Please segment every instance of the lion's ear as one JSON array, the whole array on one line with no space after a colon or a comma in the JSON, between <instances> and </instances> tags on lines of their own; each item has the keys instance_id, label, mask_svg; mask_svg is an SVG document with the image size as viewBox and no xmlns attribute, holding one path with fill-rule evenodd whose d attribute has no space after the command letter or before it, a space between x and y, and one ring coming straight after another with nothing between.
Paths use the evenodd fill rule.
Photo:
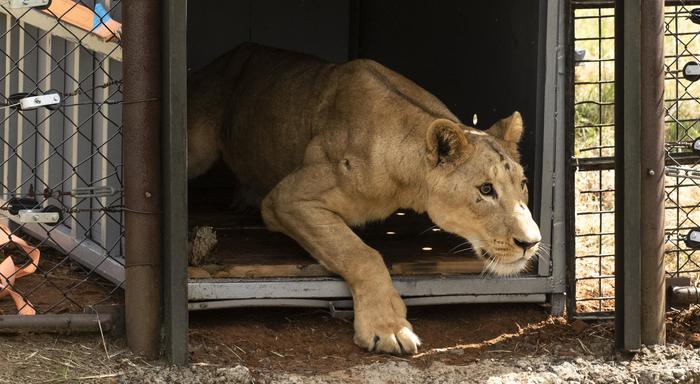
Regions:
<instances>
[{"instance_id":1,"label":"lion's ear","mask_svg":"<svg viewBox=\"0 0 700 384\"><path fill-rule=\"evenodd\" d=\"M511 116L500 120L491 126L486 132L495 137L507 142L518 144L520 142L523 131L523 123L522 118L519 112L515 111Z\"/></svg>"},{"instance_id":2,"label":"lion's ear","mask_svg":"<svg viewBox=\"0 0 700 384\"><path fill-rule=\"evenodd\" d=\"M468 142L462 129L458 124L446 119L437 119L432 123L428 129L426 138L427 144L428 161L432 166L443 165L456 165L467 159L471 146Z\"/></svg>"},{"instance_id":3,"label":"lion's ear","mask_svg":"<svg viewBox=\"0 0 700 384\"><path fill-rule=\"evenodd\" d=\"M516 111L510 116L498 121L489 128L486 132L491 135L502 141L502 143L514 159L519 159L518 144L522 138L523 130L523 121L520 112Z\"/></svg>"}]
</instances>

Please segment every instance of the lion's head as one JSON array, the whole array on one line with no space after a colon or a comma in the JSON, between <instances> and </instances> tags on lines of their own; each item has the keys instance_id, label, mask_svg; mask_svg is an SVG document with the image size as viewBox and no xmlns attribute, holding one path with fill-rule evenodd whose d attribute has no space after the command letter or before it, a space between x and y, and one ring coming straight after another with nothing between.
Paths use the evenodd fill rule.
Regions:
<instances>
[{"instance_id":1,"label":"lion's head","mask_svg":"<svg viewBox=\"0 0 700 384\"><path fill-rule=\"evenodd\" d=\"M523 131L522 117L516 112L511 116L498 122L485 132L444 119L437 119L428 129L426 142L427 150L429 195L427 206L428 214L435 224L468 240L478 255L487 259L487 270L499 275L511 275L522 271L538 250L541 239L540 231L527 206L528 195L527 182L519 158L517 146Z\"/></svg>"}]
</instances>

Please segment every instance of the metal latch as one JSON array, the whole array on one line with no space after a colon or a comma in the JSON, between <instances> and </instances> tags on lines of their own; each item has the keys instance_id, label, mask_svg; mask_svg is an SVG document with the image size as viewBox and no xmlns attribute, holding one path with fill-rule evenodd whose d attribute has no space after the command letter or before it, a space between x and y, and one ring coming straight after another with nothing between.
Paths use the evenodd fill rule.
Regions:
<instances>
[{"instance_id":1,"label":"metal latch","mask_svg":"<svg viewBox=\"0 0 700 384\"><path fill-rule=\"evenodd\" d=\"M113 187L109 186L94 186L90 187L78 187L71 191L71 196L77 198L83 198L104 197L111 196L115 195L116 191Z\"/></svg>"},{"instance_id":2,"label":"metal latch","mask_svg":"<svg viewBox=\"0 0 700 384\"><path fill-rule=\"evenodd\" d=\"M50 93L50 94L31 96L20 99L19 103L22 110L29 110L41 107L47 107L60 104L61 99L59 93Z\"/></svg>"},{"instance_id":3,"label":"metal latch","mask_svg":"<svg viewBox=\"0 0 700 384\"><path fill-rule=\"evenodd\" d=\"M687 247L694 249L699 249L700 247L700 228L693 228L687 233L685 238L684 241Z\"/></svg>"},{"instance_id":4,"label":"metal latch","mask_svg":"<svg viewBox=\"0 0 700 384\"><path fill-rule=\"evenodd\" d=\"M51 0L10 0L9 4L10 8L38 8L43 9L48 8L51 4Z\"/></svg>"},{"instance_id":5,"label":"metal latch","mask_svg":"<svg viewBox=\"0 0 700 384\"><path fill-rule=\"evenodd\" d=\"M686 63L684 67L683 68L683 74L684 78L688 80L693 82L698 80L699 78L700 80L700 66L697 62L691 61L687 63Z\"/></svg>"},{"instance_id":6,"label":"metal latch","mask_svg":"<svg viewBox=\"0 0 700 384\"><path fill-rule=\"evenodd\" d=\"M333 318L344 319L350 319L354 316L354 312L352 309L348 309L342 310L337 308L337 306L348 306L348 301L343 300L335 302L331 301L328 302L330 314ZM349 308L352 308L352 303L350 300L349 304Z\"/></svg>"},{"instance_id":7,"label":"metal latch","mask_svg":"<svg viewBox=\"0 0 700 384\"><path fill-rule=\"evenodd\" d=\"M690 16L688 17L691 21L692 22L696 24L700 24L700 8L695 8L690 11Z\"/></svg>"},{"instance_id":8,"label":"metal latch","mask_svg":"<svg viewBox=\"0 0 700 384\"><path fill-rule=\"evenodd\" d=\"M700 170L695 169L686 167L676 166L665 166L665 173L667 176L676 177L686 178L696 180L700 180Z\"/></svg>"},{"instance_id":9,"label":"metal latch","mask_svg":"<svg viewBox=\"0 0 700 384\"><path fill-rule=\"evenodd\" d=\"M59 222L60 218L60 213L56 212L46 211L46 209L28 209L24 210L20 210L18 215L20 223L34 223L55 224Z\"/></svg>"}]
</instances>

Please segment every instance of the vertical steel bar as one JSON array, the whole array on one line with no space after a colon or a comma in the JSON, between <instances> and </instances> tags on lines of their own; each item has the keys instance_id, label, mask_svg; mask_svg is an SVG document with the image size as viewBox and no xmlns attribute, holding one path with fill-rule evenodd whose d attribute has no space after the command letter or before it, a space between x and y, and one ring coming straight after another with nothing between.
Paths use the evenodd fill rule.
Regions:
<instances>
[{"instance_id":1,"label":"vertical steel bar","mask_svg":"<svg viewBox=\"0 0 700 384\"><path fill-rule=\"evenodd\" d=\"M187 363L188 319L186 232L187 232L187 206L186 147L187 123L186 23L186 0L165 0L163 10L164 30L163 51L164 55L163 66L163 149L162 154L164 173L164 274L164 311L165 347L168 360L174 364L182 365Z\"/></svg>"},{"instance_id":2,"label":"vertical steel bar","mask_svg":"<svg viewBox=\"0 0 700 384\"><path fill-rule=\"evenodd\" d=\"M640 63L641 37L641 0L629 0L615 2L615 59L615 156L616 160L615 169L615 247L616 251L615 264L615 296L616 342L617 347L624 350L635 350L641 346L640 330L640 276L641 272L640 259L640 219L641 195L640 190L641 174L640 119L641 67Z\"/></svg>"},{"instance_id":3,"label":"vertical steel bar","mask_svg":"<svg viewBox=\"0 0 700 384\"><path fill-rule=\"evenodd\" d=\"M565 64L564 68L565 80L565 93L566 107L564 112L565 126L568 127L566 134L565 172L566 176L565 194L567 198L565 204L565 218L566 234L565 244L567 287L567 315L570 319L577 314L576 307L577 300L576 259L576 209L575 204L576 168L574 163L575 149L574 151L576 129L575 124L575 72L574 51L576 39L574 28L575 20L575 11L570 2L564 2L567 4L565 29L566 33L564 42L571 42L564 45L565 55Z\"/></svg>"},{"instance_id":4,"label":"vertical steel bar","mask_svg":"<svg viewBox=\"0 0 700 384\"><path fill-rule=\"evenodd\" d=\"M15 182L13 189L16 194L21 194L23 190L21 190L23 182L22 178L24 167L22 160L23 158L24 146L22 143L24 139L25 129L24 131L25 120L21 113L17 112L17 119L15 128L16 132L15 153L15 157L16 161L15 165L16 171L15 176ZM25 24L21 20L18 24L18 48L17 73L18 77L17 92L23 92L25 89L24 85L26 76L25 69L25 45L26 33Z\"/></svg>"},{"instance_id":5,"label":"vertical steel bar","mask_svg":"<svg viewBox=\"0 0 700 384\"><path fill-rule=\"evenodd\" d=\"M125 298L127 343L133 351L151 358L159 357L160 342L162 282L161 267L162 254L161 249L161 149L161 99L161 2L157 0L125 0L123 8L124 101L123 106L123 143L125 151L124 160L126 255L126 289Z\"/></svg>"},{"instance_id":6,"label":"vertical steel bar","mask_svg":"<svg viewBox=\"0 0 700 384\"><path fill-rule=\"evenodd\" d=\"M541 38L539 53L540 57L541 75L538 92L538 119L542 128L542 134L538 146L542 152L538 160L541 169L539 189L540 200L539 209L540 227L544 241L551 244L551 255L538 259L538 275L543 276L551 276L555 283L561 290L557 292L557 287L549 297L552 312L561 315L564 311L565 268L566 264L561 232L564 228L563 216L564 212L562 195L563 189L563 170L564 142L560 129L562 120L559 116L564 108L564 73L561 69L564 63L561 53L564 48L561 43L565 36L565 26L568 20L565 13L568 8L565 2L557 2L541 1L540 6L541 25L540 34Z\"/></svg>"},{"instance_id":7,"label":"vertical steel bar","mask_svg":"<svg viewBox=\"0 0 700 384\"><path fill-rule=\"evenodd\" d=\"M78 185L77 164L78 166L78 146L79 136L78 132L79 120L79 107L71 107L66 112L66 118L64 121L64 134L67 144L64 148L64 157L69 161L64 166L64 190L74 190ZM67 54L66 67L66 80L64 88L70 92L78 89L80 76L80 48L78 44L70 42L66 42L66 50ZM68 223L71 228L71 236L77 239L79 224L78 219L78 214L72 214ZM73 208L77 208L78 198L70 197L69 207ZM75 100L79 100L76 95Z\"/></svg>"},{"instance_id":8,"label":"vertical steel bar","mask_svg":"<svg viewBox=\"0 0 700 384\"><path fill-rule=\"evenodd\" d=\"M37 191L42 191L50 186L49 180L50 164L49 159L51 154L49 145L50 135L50 111L46 108L40 108L37 112L38 119L37 119L39 135L37 135L37 149L36 164L40 164L37 171L35 187ZM38 62L38 70L39 88L41 92L45 92L51 88L51 59L50 55L52 50L51 44L52 38L50 34L40 30L39 34L43 36L39 39Z\"/></svg>"},{"instance_id":9,"label":"vertical steel bar","mask_svg":"<svg viewBox=\"0 0 700 384\"><path fill-rule=\"evenodd\" d=\"M640 73L642 78L640 91L641 113L641 150L644 155L641 160L641 260L641 343L648 344L665 344L665 281L664 258L664 161L665 157L664 142L665 138L664 121L664 78L665 74L664 61L664 0L642 0L641 19Z\"/></svg>"},{"instance_id":10,"label":"vertical steel bar","mask_svg":"<svg viewBox=\"0 0 700 384\"><path fill-rule=\"evenodd\" d=\"M602 11L600 7L597 10L597 57L602 60ZM603 62L599 60L597 70L597 102L603 103L602 86ZM596 133L598 141L598 146L602 148L603 142L603 126L603 107L599 104L597 108L598 112L598 122L601 126L596 128ZM603 214L598 214L598 234L597 238L598 250L598 255L603 255L603 238L601 234L603 230ZM597 279L597 292L599 297L604 297L603 292L602 279ZM598 200L597 208L599 212L603 212L602 192L597 192ZM598 181L598 189L602 191L603 183L603 171L597 171ZM602 258L598 257L598 275L603 276L603 267ZM598 300L598 311L602 311L603 300ZM598 156L602 158L602 149L597 150Z\"/></svg>"},{"instance_id":11,"label":"vertical steel bar","mask_svg":"<svg viewBox=\"0 0 700 384\"><path fill-rule=\"evenodd\" d=\"M554 2L555 4L549 6L549 23L556 31L552 31L553 39L556 38L555 47L553 57L555 61L554 66L550 71L556 74L554 89L555 93L554 100L555 108L551 117L553 121L555 134L554 169L553 186L553 202L551 246L552 278L560 293L550 295L552 313L556 315L563 315L566 298L564 293L566 289L566 235L567 225L565 213L567 200L573 199L573 195L566 195L566 131L569 126L565 116L567 112L566 85L566 76L567 60L565 47L568 43L567 36L568 24L572 21L568 19L570 2Z\"/></svg>"},{"instance_id":12,"label":"vertical steel bar","mask_svg":"<svg viewBox=\"0 0 700 384\"><path fill-rule=\"evenodd\" d=\"M12 193L9 186L9 178L10 174L9 170L10 154L10 146L11 114L14 113L12 109L4 108L3 131L4 140L3 145L3 165L2 169L3 179L3 188L2 193L7 194ZM12 93L11 84L11 80L9 76L12 70L12 33L11 28L13 19L11 15L7 14L5 18L6 33L4 51L6 56L5 59L5 66L4 95L9 95Z\"/></svg>"},{"instance_id":13,"label":"vertical steel bar","mask_svg":"<svg viewBox=\"0 0 700 384\"><path fill-rule=\"evenodd\" d=\"M109 155L108 146L109 134L108 130L109 126L109 104L104 103L109 99L111 90L109 86L104 88L99 88L95 90L95 112L93 120L93 141L94 147L92 157L92 183L101 186L108 186L108 161ZM110 249L107 240L107 232L108 214L101 212L93 212L90 222L94 224L92 228L92 239L106 249ZM109 75L110 63L109 57L102 54L96 53L95 56L94 65L102 68L94 71L94 79L95 85L99 85L107 83L110 79ZM107 197L99 197L97 202L92 203L93 208L105 207L108 203ZM105 4L107 9L111 9L108 2Z\"/></svg>"},{"instance_id":14,"label":"vertical steel bar","mask_svg":"<svg viewBox=\"0 0 700 384\"><path fill-rule=\"evenodd\" d=\"M537 104L537 125L542 128L542 133L536 141L536 169L540 169L538 191L539 201L532 201L531 209L539 219L540 229L543 243L552 244L552 218L554 158L554 146L543 143L554 143L554 133L553 120L550 120L550 116L554 116L554 98L556 93L555 76L553 70L556 66L556 30L553 31L559 23L550 23L550 17L558 17L556 10L557 3L539 1L539 18L538 73ZM551 256L545 256L538 259L537 267L539 276L549 276L552 262Z\"/></svg>"}]
</instances>

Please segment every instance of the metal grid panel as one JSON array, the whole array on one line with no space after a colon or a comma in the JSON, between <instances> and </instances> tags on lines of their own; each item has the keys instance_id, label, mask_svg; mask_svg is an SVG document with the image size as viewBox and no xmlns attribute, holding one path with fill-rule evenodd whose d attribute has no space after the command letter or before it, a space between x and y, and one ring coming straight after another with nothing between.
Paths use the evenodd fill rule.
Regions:
<instances>
[{"instance_id":1,"label":"metal grid panel","mask_svg":"<svg viewBox=\"0 0 700 384\"><path fill-rule=\"evenodd\" d=\"M614 310L614 212L614 79L614 10L611 3L599 3L593 7L591 2L575 2L572 10L574 22L574 76L573 87L574 126L570 133L574 136L571 152L573 168L569 182L574 184L576 209L575 216L575 228L570 229L570 240L575 242L575 273L570 283L574 284L575 300L575 316L585 313L599 316ZM695 2L685 1L668 2L665 11L665 44L666 78L665 84L666 132L666 165L677 168L682 176L689 174L700 164L700 157L691 148L693 139L700 137L700 102L700 85L683 78L683 67L690 61L700 62L700 41L697 37L700 27L688 18ZM690 229L700 226L700 192L698 178L673 176L666 177L666 252L665 267L669 277L688 276L696 281L699 270L700 255L686 246L684 239Z\"/></svg>"},{"instance_id":2,"label":"metal grid panel","mask_svg":"<svg viewBox=\"0 0 700 384\"><path fill-rule=\"evenodd\" d=\"M6 264L13 260L15 267L0 271L0 295L17 296L19 313L54 313L77 312L97 304L120 302L124 260L123 253L122 196L121 53L119 24L115 22L120 16L120 0L97 2L93 0L66 1L55 0L45 9L22 7L21 1L0 0L0 67L4 67L4 74L0 79L0 191L0 239L6 239L0 246ZM36 224L21 218L18 211L27 209L44 212L53 211L60 213L59 221L48 224ZM18 101L47 94L57 94L61 101L52 108L26 108ZM3 314L13 314L17 311L10 300L3 300L0 305ZM27 243L26 248L16 246L23 241ZM37 271L24 277L32 268ZM36 250L41 253L36 261Z\"/></svg>"},{"instance_id":3,"label":"metal grid panel","mask_svg":"<svg viewBox=\"0 0 700 384\"><path fill-rule=\"evenodd\" d=\"M576 205L575 234L575 268L576 272L575 289L578 310L589 312L602 312L612 308L614 295L614 177L614 69L614 8L591 8L587 9L574 9L574 37L576 62L574 68L574 164L577 168L575 175L575 201Z\"/></svg>"}]
</instances>

